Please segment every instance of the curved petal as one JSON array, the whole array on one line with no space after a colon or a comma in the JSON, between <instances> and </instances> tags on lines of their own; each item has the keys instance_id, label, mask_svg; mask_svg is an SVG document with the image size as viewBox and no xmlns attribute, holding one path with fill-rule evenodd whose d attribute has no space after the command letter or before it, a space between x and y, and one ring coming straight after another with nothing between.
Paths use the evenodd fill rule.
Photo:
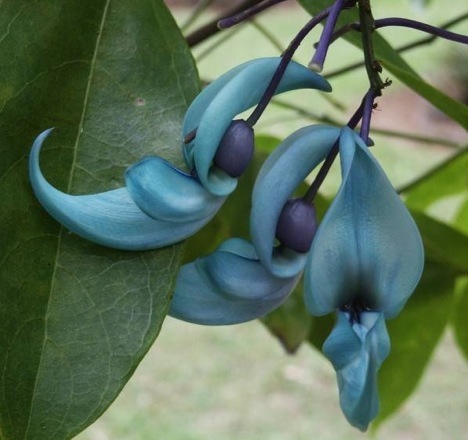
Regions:
<instances>
[{"instance_id":1,"label":"curved petal","mask_svg":"<svg viewBox=\"0 0 468 440\"><path fill-rule=\"evenodd\" d=\"M390 341L387 331L383 314L372 312L361 312L360 317L360 322L352 322L348 313L340 311L334 328L324 344L323 349L324 353L331 362L336 370L340 397L340 405L345 416L352 425L363 431L367 429L368 425L377 416L379 405L377 382L377 373L382 363L388 355L390 350Z\"/></svg>"},{"instance_id":2,"label":"curved petal","mask_svg":"<svg viewBox=\"0 0 468 440\"><path fill-rule=\"evenodd\" d=\"M216 195L227 195L235 189L238 179L229 176L221 170L213 166L213 159L222 138L235 116L258 103L281 60L278 56L253 60L238 67L222 76L201 92L189 108L186 114L183 129L184 137L193 130L197 129L196 138L185 147L185 158L190 169L195 168L203 186ZM312 88L327 91L331 90L329 83L318 74L295 62L291 62L288 66L275 94L299 88Z\"/></svg>"},{"instance_id":3,"label":"curved petal","mask_svg":"<svg viewBox=\"0 0 468 440\"><path fill-rule=\"evenodd\" d=\"M345 127L340 138L340 153L342 173L342 183L339 191L318 229L309 254L304 278L306 305L312 315L323 315L356 301L375 311L384 312L386 319L397 315L417 285L422 272L424 260L422 241L415 223L381 168L357 134Z\"/></svg>"},{"instance_id":4,"label":"curved petal","mask_svg":"<svg viewBox=\"0 0 468 440\"><path fill-rule=\"evenodd\" d=\"M277 224L283 207L295 189L307 176L327 155L338 138L340 132L338 128L320 125L315 125L300 129L284 140L280 146L267 158L258 175L252 194L252 204L250 225L252 240L258 255L264 266L273 274L280 277L288 277L293 276L303 269L307 256L293 251L282 246L274 247Z\"/></svg>"},{"instance_id":5,"label":"curved petal","mask_svg":"<svg viewBox=\"0 0 468 440\"><path fill-rule=\"evenodd\" d=\"M216 196L207 191L195 178L181 171L165 160L154 155L141 160L127 169L125 175L126 186L130 195L139 208L149 216L155 219L176 222L196 221L205 218L212 218L219 209L225 200L225 197Z\"/></svg>"},{"instance_id":6,"label":"curved petal","mask_svg":"<svg viewBox=\"0 0 468 440\"><path fill-rule=\"evenodd\" d=\"M175 291L169 314L175 318L203 325L226 325L239 323L258 318L265 315L283 303L297 283L299 276L286 279L275 277L265 270L256 256L251 244L243 240L234 238L226 241L212 254L183 266L179 273Z\"/></svg>"},{"instance_id":7,"label":"curved petal","mask_svg":"<svg viewBox=\"0 0 468 440\"><path fill-rule=\"evenodd\" d=\"M33 145L29 160L29 171L30 181L36 196L45 209L58 221L71 231L91 241L108 247L125 250L147 250L166 246L180 241L194 234L206 224L214 214L209 213L208 217L193 221L177 222L153 219L145 214L135 203L130 196L126 188L121 188L97 194L74 196L61 192L48 183L42 174L39 165L39 156L42 143L51 130L47 130L38 136Z\"/></svg>"}]
</instances>

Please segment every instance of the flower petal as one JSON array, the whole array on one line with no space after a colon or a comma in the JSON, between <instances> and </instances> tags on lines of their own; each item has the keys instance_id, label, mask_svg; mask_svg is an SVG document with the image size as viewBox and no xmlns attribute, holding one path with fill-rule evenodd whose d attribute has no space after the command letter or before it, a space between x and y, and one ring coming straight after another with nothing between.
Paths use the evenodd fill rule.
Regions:
<instances>
[{"instance_id":1,"label":"flower petal","mask_svg":"<svg viewBox=\"0 0 468 440\"><path fill-rule=\"evenodd\" d=\"M372 420L376 417L379 407L377 384L377 373L382 363L388 355L390 350L390 340L386 328L383 314L374 312L360 312L360 322L352 322L348 313L340 311L334 328L324 344L323 349L324 353L330 360L336 370L340 397L340 405L344 414L350 423L364 432Z\"/></svg>"},{"instance_id":2,"label":"flower petal","mask_svg":"<svg viewBox=\"0 0 468 440\"><path fill-rule=\"evenodd\" d=\"M196 137L192 142L184 147L186 160L188 168L195 168L203 186L216 195L227 195L235 189L238 179L229 176L221 170L213 166L213 159L222 138L235 116L258 103L281 60L278 56L253 60L235 68L222 76L201 92L188 109L184 123L183 130L184 137L193 130L197 129ZM327 91L331 90L330 86L324 78L299 64L291 62L288 66L275 94L290 90L302 88L312 88Z\"/></svg>"},{"instance_id":3,"label":"flower petal","mask_svg":"<svg viewBox=\"0 0 468 440\"><path fill-rule=\"evenodd\" d=\"M32 148L29 161L29 169L30 181L37 198L46 210L58 221L73 232L91 241L108 247L125 250L147 250L166 246L180 241L192 235L204 226L215 212L207 212L207 217L194 220L177 221L156 220L146 215L135 203L125 187L97 194L74 196L61 192L48 183L42 174L39 165L39 156L42 143L51 130L47 130L39 135L35 141Z\"/></svg>"},{"instance_id":4,"label":"flower petal","mask_svg":"<svg viewBox=\"0 0 468 440\"><path fill-rule=\"evenodd\" d=\"M271 154L262 166L253 189L251 217L250 225L253 244L262 263L272 274L281 277L288 277L293 276L303 269L307 256L281 246L275 247L275 238L278 221L283 207L295 189L307 176L327 155L338 138L340 132L338 128L320 125L315 125L300 129L284 140L280 146Z\"/></svg>"},{"instance_id":5,"label":"flower petal","mask_svg":"<svg viewBox=\"0 0 468 440\"><path fill-rule=\"evenodd\" d=\"M179 222L196 221L204 218L211 219L219 209L225 200L225 197L216 196L207 191L195 178L181 171L165 160L156 156L144 158L127 169L125 175L126 186L131 197L141 210L151 217L160 220Z\"/></svg>"},{"instance_id":6,"label":"flower petal","mask_svg":"<svg viewBox=\"0 0 468 440\"><path fill-rule=\"evenodd\" d=\"M224 325L240 323L264 316L284 302L298 281L299 277L285 278L276 278L266 271L256 256L251 244L241 239L234 238L226 241L212 254L185 265L180 270L174 295L169 314L176 318L203 325Z\"/></svg>"},{"instance_id":7,"label":"flower petal","mask_svg":"<svg viewBox=\"0 0 468 440\"><path fill-rule=\"evenodd\" d=\"M383 312L387 318L397 315L413 291L422 273L424 259L422 242L415 223L381 168L358 135L346 127L340 137L340 153L342 173L342 183L339 191L318 229L309 254L304 278L306 305L312 315L323 315L357 300L372 310Z\"/></svg>"}]
</instances>

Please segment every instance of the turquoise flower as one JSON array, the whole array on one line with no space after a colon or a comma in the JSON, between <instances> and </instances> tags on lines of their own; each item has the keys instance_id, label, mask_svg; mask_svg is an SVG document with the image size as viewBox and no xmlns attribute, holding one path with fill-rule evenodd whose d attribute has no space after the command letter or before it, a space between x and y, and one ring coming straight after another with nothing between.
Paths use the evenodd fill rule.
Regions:
<instances>
[{"instance_id":1,"label":"turquoise flower","mask_svg":"<svg viewBox=\"0 0 468 440\"><path fill-rule=\"evenodd\" d=\"M349 128L342 128L339 142L342 177L341 187L320 225L307 258L304 276L305 299L307 308L312 315L318 316L337 311L338 317L335 327L323 347L325 353L337 371L341 407L349 422L363 431L378 412L377 371L389 352L390 344L385 325L385 319L394 317L399 313L417 285L423 269L424 258L422 242L415 223L389 181L361 138Z\"/></svg>"},{"instance_id":2,"label":"turquoise flower","mask_svg":"<svg viewBox=\"0 0 468 440\"><path fill-rule=\"evenodd\" d=\"M235 324L255 319L265 315L279 306L284 302L299 280L300 274L287 278L278 278L268 272L259 260L252 245L247 241L237 238L232 238L222 243L214 253L183 266L179 273L172 303L168 314L182 320L205 325L226 325Z\"/></svg>"},{"instance_id":3,"label":"turquoise flower","mask_svg":"<svg viewBox=\"0 0 468 440\"><path fill-rule=\"evenodd\" d=\"M207 325L225 325L238 323L262 317L282 304L294 288L301 276L307 256L275 244L275 231L279 216L284 205L296 186L300 184L313 168L325 158L339 137L340 129L327 126L310 126L302 129L290 136L271 154L262 167L253 191L251 217L251 232L253 245L247 241L236 238L225 241L214 253L183 266L180 270L169 315L186 321Z\"/></svg>"},{"instance_id":4,"label":"turquoise flower","mask_svg":"<svg viewBox=\"0 0 468 440\"><path fill-rule=\"evenodd\" d=\"M213 161L220 146L229 150L232 144L248 142L251 128L242 123L239 135L239 124L232 125L232 117L258 103L281 58L269 58L251 61L235 68L219 78L202 91L189 108L186 115L183 132L185 138L190 131L196 130L196 137L184 147L184 154L190 174L178 169L158 156L144 158L126 170L124 187L96 194L80 195L70 195L58 190L47 182L40 170L39 157L41 146L51 130L44 131L34 142L29 161L30 179L35 195L46 210L58 221L71 231L89 240L104 246L125 250L145 250L163 247L180 241L194 234L210 221L222 205L227 195L234 190L237 180L215 165ZM290 63L275 93L301 88L316 88L330 91L330 85L322 78L299 64ZM233 145L241 150L244 145ZM223 162L229 161L229 156Z\"/></svg>"},{"instance_id":5,"label":"turquoise flower","mask_svg":"<svg viewBox=\"0 0 468 440\"><path fill-rule=\"evenodd\" d=\"M192 103L186 114L183 126L183 133L185 137L196 130L196 135L193 140L184 146L184 154L187 166L191 169L195 169L202 185L215 195L226 195L232 192L237 184L237 179L212 164L220 143L234 117L258 103L265 91L281 60L280 56L253 60L236 67L223 75L207 87L203 91ZM296 62L290 62L275 92L277 94L294 89L310 88L330 92L332 86L322 77Z\"/></svg>"},{"instance_id":6,"label":"turquoise flower","mask_svg":"<svg viewBox=\"0 0 468 440\"><path fill-rule=\"evenodd\" d=\"M166 161L158 157L145 159L128 169L126 175L127 186L102 193L86 195L70 195L55 189L42 175L39 165L39 154L43 142L51 130L47 130L37 137L33 145L29 161L29 169L30 181L36 196L42 205L54 218L68 229L86 239L104 246L125 250L144 250L158 248L172 244L192 235L201 228L215 215L225 198L214 196L197 183L191 176L179 170Z\"/></svg>"},{"instance_id":7,"label":"turquoise flower","mask_svg":"<svg viewBox=\"0 0 468 440\"><path fill-rule=\"evenodd\" d=\"M280 277L287 277L295 275L305 267L307 257L306 253L297 252L281 244L276 244L276 232L280 216L285 205L292 196L294 191L318 164L324 160L340 136L340 128L323 125L314 125L300 129L284 140L266 160L259 173L252 194L252 206L250 220L250 228L254 247L263 265L274 275Z\"/></svg>"}]
</instances>

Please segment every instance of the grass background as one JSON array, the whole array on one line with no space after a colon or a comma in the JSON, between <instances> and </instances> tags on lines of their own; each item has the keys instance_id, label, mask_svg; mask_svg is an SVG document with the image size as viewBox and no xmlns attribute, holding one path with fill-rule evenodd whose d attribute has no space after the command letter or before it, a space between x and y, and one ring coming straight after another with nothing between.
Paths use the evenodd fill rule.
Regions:
<instances>
[{"instance_id":1,"label":"grass background","mask_svg":"<svg viewBox=\"0 0 468 440\"><path fill-rule=\"evenodd\" d=\"M168 318L158 339L124 390L104 416L76 438L80 440L215 440L356 439L368 437L349 426L340 412L334 371L326 359L311 347L303 346L295 356L288 356L260 323L254 322L238 326L213 328L191 325ZM384 440L393 438L413 440L468 439L468 367L455 346L451 332L447 331L415 393L394 416L377 431L375 438ZM379 103L374 119L375 125L467 142L465 133L395 82ZM372 135L378 146L373 150L396 186L405 184L452 153L449 148ZM214 48L211 41L197 47L194 54L202 57L199 64L201 78L211 79L242 62L255 57L277 55L279 51L250 24L237 31L228 44ZM286 99L321 115L330 115L345 122L358 104L368 85L361 68L351 74L333 79L334 96L345 108L338 111L316 92L293 92ZM448 62L455 56L468 62L468 51L457 49L454 43L439 42L407 54L406 59L430 80L455 95L460 91L453 86L454 66ZM467 4L462 0L447 2L434 0L427 10L414 9L408 0L374 2L375 18L397 15L416 18L434 24L450 19ZM308 17L300 8L279 7L258 21L285 46ZM257 133L266 133L283 137L309 122L272 105L256 128ZM331 47L325 72L360 59L360 53L345 43ZM382 33L396 45L419 36L413 30L389 29ZM317 31L303 45L295 58L306 64L312 55L312 45L320 36ZM338 169L334 169L324 188L325 192L332 193L338 185ZM188 11L176 10L177 18L183 23ZM467 33L467 24L453 29Z\"/></svg>"}]
</instances>

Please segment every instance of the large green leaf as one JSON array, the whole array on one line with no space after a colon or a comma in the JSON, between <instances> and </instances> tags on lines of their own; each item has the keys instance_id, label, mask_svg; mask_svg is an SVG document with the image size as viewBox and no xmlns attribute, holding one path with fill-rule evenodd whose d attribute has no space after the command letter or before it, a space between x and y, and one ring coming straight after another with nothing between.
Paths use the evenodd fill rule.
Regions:
<instances>
[{"instance_id":1,"label":"large green leaf","mask_svg":"<svg viewBox=\"0 0 468 440\"><path fill-rule=\"evenodd\" d=\"M464 127L468 129L468 107L450 97L426 82L418 75L381 35L375 32L373 36L373 44L376 59L380 61L385 68L407 86L409 87L441 111ZM310 14L316 14L330 5L330 1L326 0L299 0L299 2ZM342 26L350 22L358 21L358 15L356 10L344 11L338 22L338 26ZM350 32L343 37L352 44L358 47L362 47L359 33Z\"/></svg>"},{"instance_id":2,"label":"large green leaf","mask_svg":"<svg viewBox=\"0 0 468 440\"><path fill-rule=\"evenodd\" d=\"M280 307L262 319L262 322L268 329L279 341L287 353L295 353L301 345L303 341L307 340L313 321L313 317L307 311L304 304L302 284L302 279L285 303Z\"/></svg>"},{"instance_id":3,"label":"large green leaf","mask_svg":"<svg viewBox=\"0 0 468 440\"><path fill-rule=\"evenodd\" d=\"M465 194L468 198L468 178L467 174L468 166L468 149L464 149L419 180L403 191L406 204L410 207L422 211L426 210L433 203L442 198L459 194Z\"/></svg>"},{"instance_id":4,"label":"large green leaf","mask_svg":"<svg viewBox=\"0 0 468 440\"><path fill-rule=\"evenodd\" d=\"M180 164L180 124L186 107L198 90L198 81L191 57L174 21L161 0L43 0L5 0L0 3L0 145L2 159L0 163L0 255L0 368L2 372L0 391L0 437L4 440L60 440L70 438L95 420L115 398L157 335L167 310L181 249L176 246L159 251L142 253L119 252L96 246L68 233L45 213L32 195L27 176L27 155L33 139L44 129L54 125L57 129L47 142L41 160L45 175L57 186L72 193L96 192L122 185L124 168L144 155L156 152Z\"/></svg>"},{"instance_id":5,"label":"large green leaf","mask_svg":"<svg viewBox=\"0 0 468 440\"><path fill-rule=\"evenodd\" d=\"M468 360L468 326L467 322L468 310L468 277L460 277L457 281L455 295L455 301L453 321L454 330L457 343L467 360Z\"/></svg>"},{"instance_id":6,"label":"large green leaf","mask_svg":"<svg viewBox=\"0 0 468 440\"><path fill-rule=\"evenodd\" d=\"M416 222L422 237L424 245L426 260L450 267L454 270L461 274L468 274L468 236L457 230L422 213L413 210L411 213Z\"/></svg>"},{"instance_id":7,"label":"large green leaf","mask_svg":"<svg viewBox=\"0 0 468 440\"><path fill-rule=\"evenodd\" d=\"M447 324L453 305L454 273L450 268L427 263L421 280L413 295L399 316L393 320L388 321L387 325L391 340L391 351L387 360L383 363L379 376L379 391L381 406L378 418L376 422L377 425L396 411L401 405L414 391Z\"/></svg>"}]
</instances>

